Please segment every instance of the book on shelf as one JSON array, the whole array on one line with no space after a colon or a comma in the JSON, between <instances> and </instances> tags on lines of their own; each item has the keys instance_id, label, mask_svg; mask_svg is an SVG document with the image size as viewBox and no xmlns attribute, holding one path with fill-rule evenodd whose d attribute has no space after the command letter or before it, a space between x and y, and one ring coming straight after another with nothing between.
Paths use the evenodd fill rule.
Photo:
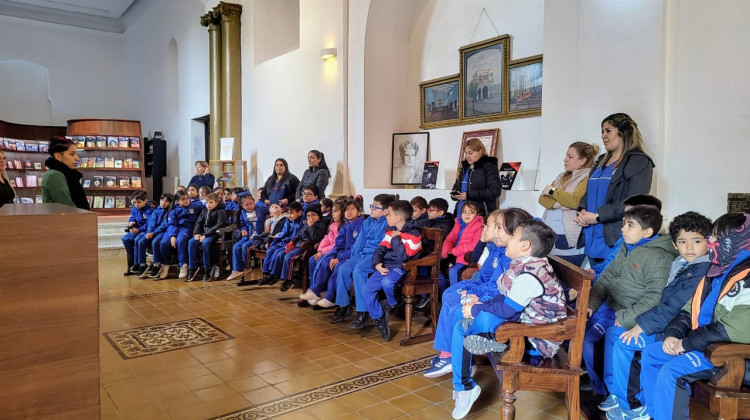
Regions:
<instances>
[{"instance_id":1,"label":"book on shelf","mask_svg":"<svg viewBox=\"0 0 750 420\"><path fill-rule=\"evenodd\" d=\"M110 137L106 137L106 147L112 148L116 148L118 143L117 142L117 137L109 136ZM104 135L100 138L104 139ZM100 146L103 147L105 147L105 145Z\"/></svg>"},{"instance_id":2,"label":"book on shelf","mask_svg":"<svg viewBox=\"0 0 750 420\"><path fill-rule=\"evenodd\" d=\"M116 188L117 186L116 184L117 180L115 176L106 176L105 178L105 182L104 187L109 188Z\"/></svg>"},{"instance_id":3,"label":"book on shelf","mask_svg":"<svg viewBox=\"0 0 750 420\"><path fill-rule=\"evenodd\" d=\"M14 160L15 168L19 170L24 168L23 163L20 159L16 159Z\"/></svg>"},{"instance_id":4,"label":"book on shelf","mask_svg":"<svg viewBox=\"0 0 750 420\"><path fill-rule=\"evenodd\" d=\"M84 136L77 136L76 139L77 148L81 149L85 147L86 147L86 137Z\"/></svg>"},{"instance_id":5,"label":"book on shelf","mask_svg":"<svg viewBox=\"0 0 750 420\"><path fill-rule=\"evenodd\" d=\"M37 170L42 170L42 163L40 162L34 162L34 169Z\"/></svg>"},{"instance_id":6,"label":"book on shelf","mask_svg":"<svg viewBox=\"0 0 750 420\"><path fill-rule=\"evenodd\" d=\"M115 159L114 162L114 168L123 168L123 160L121 159Z\"/></svg>"},{"instance_id":7,"label":"book on shelf","mask_svg":"<svg viewBox=\"0 0 750 420\"><path fill-rule=\"evenodd\" d=\"M119 147L121 148L125 148L129 147L129 138L127 137L119 137Z\"/></svg>"},{"instance_id":8,"label":"book on shelf","mask_svg":"<svg viewBox=\"0 0 750 420\"><path fill-rule=\"evenodd\" d=\"M45 141L41 141L43 142L39 142L39 152L48 152L49 148L49 143Z\"/></svg>"},{"instance_id":9,"label":"book on shelf","mask_svg":"<svg viewBox=\"0 0 750 420\"><path fill-rule=\"evenodd\" d=\"M130 188L130 178L126 176L123 176L119 178L119 187L122 188Z\"/></svg>"},{"instance_id":10,"label":"book on shelf","mask_svg":"<svg viewBox=\"0 0 750 420\"><path fill-rule=\"evenodd\" d=\"M96 157L95 160L95 168L104 168L105 166L105 162L103 157Z\"/></svg>"},{"instance_id":11,"label":"book on shelf","mask_svg":"<svg viewBox=\"0 0 750 420\"><path fill-rule=\"evenodd\" d=\"M15 179L15 187L18 188L24 188L24 184L22 178L23 177L17 176Z\"/></svg>"},{"instance_id":12,"label":"book on shelf","mask_svg":"<svg viewBox=\"0 0 750 420\"><path fill-rule=\"evenodd\" d=\"M39 203L39 204L43 203L43 199L42 195L35 195L35 203Z\"/></svg>"},{"instance_id":13,"label":"book on shelf","mask_svg":"<svg viewBox=\"0 0 750 420\"><path fill-rule=\"evenodd\" d=\"M90 168L96 168L96 158L92 157L90 157L88 161L88 163L87 167Z\"/></svg>"},{"instance_id":14,"label":"book on shelf","mask_svg":"<svg viewBox=\"0 0 750 420\"><path fill-rule=\"evenodd\" d=\"M12 142L12 140L7 138L4 138L2 141L4 149L7 150L11 150L10 147L10 142Z\"/></svg>"},{"instance_id":15,"label":"book on shelf","mask_svg":"<svg viewBox=\"0 0 750 420\"><path fill-rule=\"evenodd\" d=\"M38 184L37 181L37 175L33 174L27 174L26 177L26 187L31 188L36 188Z\"/></svg>"},{"instance_id":16,"label":"book on shelf","mask_svg":"<svg viewBox=\"0 0 750 420\"><path fill-rule=\"evenodd\" d=\"M21 203L24 204L33 204L33 199L29 197L21 197Z\"/></svg>"},{"instance_id":17,"label":"book on shelf","mask_svg":"<svg viewBox=\"0 0 750 420\"><path fill-rule=\"evenodd\" d=\"M26 146L26 151L31 152L38 152L38 143L27 143Z\"/></svg>"},{"instance_id":18,"label":"book on shelf","mask_svg":"<svg viewBox=\"0 0 750 420\"><path fill-rule=\"evenodd\" d=\"M0 138L0 150L5 150L6 148L4 139Z\"/></svg>"},{"instance_id":19,"label":"book on shelf","mask_svg":"<svg viewBox=\"0 0 750 420\"><path fill-rule=\"evenodd\" d=\"M90 158L86 157L82 157L79 161L79 167L82 168L86 168L88 167L88 163Z\"/></svg>"},{"instance_id":20,"label":"book on shelf","mask_svg":"<svg viewBox=\"0 0 750 420\"><path fill-rule=\"evenodd\" d=\"M140 138L138 137L130 137L130 147L133 148L140 148Z\"/></svg>"},{"instance_id":21,"label":"book on shelf","mask_svg":"<svg viewBox=\"0 0 750 420\"><path fill-rule=\"evenodd\" d=\"M139 176L132 176L131 179L131 186L134 188L141 188L142 186L141 177Z\"/></svg>"},{"instance_id":22,"label":"book on shelf","mask_svg":"<svg viewBox=\"0 0 750 420\"><path fill-rule=\"evenodd\" d=\"M114 157L110 157L112 156L104 158L104 167L107 168L114 168Z\"/></svg>"},{"instance_id":23,"label":"book on shelf","mask_svg":"<svg viewBox=\"0 0 750 420\"><path fill-rule=\"evenodd\" d=\"M83 188L90 188L91 184L91 180L89 179L85 179L83 182Z\"/></svg>"},{"instance_id":24,"label":"book on shelf","mask_svg":"<svg viewBox=\"0 0 750 420\"><path fill-rule=\"evenodd\" d=\"M89 195L86 196L90 209L91 208L93 208L93 196Z\"/></svg>"},{"instance_id":25,"label":"book on shelf","mask_svg":"<svg viewBox=\"0 0 750 420\"><path fill-rule=\"evenodd\" d=\"M25 160L24 163L24 169L30 170L33 169L33 162L30 160Z\"/></svg>"},{"instance_id":26,"label":"book on shelf","mask_svg":"<svg viewBox=\"0 0 750 420\"><path fill-rule=\"evenodd\" d=\"M135 169L140 169L140 161L136 159L133 159L132 164L132 168Z\"/></svg>"},{"instance_id":27,"label":"book on shelf","mask_svg":"<svg viewBox=\"0 0 750 420\"><path fill-rule=\"evenodd\" d=\"M520 170L521 162L503 162L499 170L500 183L503 190L511 190L511 189L519 171Z\"/></svg>"},{"instance_id":28,"label":"book on shelf","mask_svg":"<svg viewBox=\"0 0 750 420\"><path fill-rule=\"evenodd\" d=\"M9 169L15 169L14 165L12 160L7 160L6 163L6 168Z\"/></svg>"},{"instance_id":29,"label":"book on shelf","mask_svg":"<svg viewBox=\"0 0 750 420\"><path fill-rule=\"evenodd\" d=\"M94 196L93 199L93 203L92 208L103 208L104 198L103 196Z\"/></svg>"},{"instance_id":30,"label":"book on shelf","mask_svg":"<svg viewBox=\"0 0 750 420\"><path fill-rule=\"evenodd\" d=\"M131 158L126 158L123 162L123 168L127 168L129 169L133 167L133 159Z\"/></svg>"},{"instance_id":31,"label":"book on shelf","mask_svg":"<svg viewBox=\"0 0 750 420\"><path fill-rule=\"evenodd\" d=\"M115 203L115 199L114 196L105 196L104 199L104 208L109 209L110 209L114 208Z\"/></svg>"},{"instance_id":32,"label":"book on shelf","mask_svg":"<svg viewBox=\"0 0 750 420\"><path fill-rule=\"evenodd\" d=\"M94 188L101 188L104 186L103 181L103 177L101 176L93 176L92 179L92 183Z\"/></svg>"},{"instance_id":33,"label":"book on shelf","mask_svg":"<svg viewBox=\"0 0 750 420\"><path fill-rule=\"evenodd\" d=\"M92 148L96 147L96 137L94 136L86 136L86 147L88 148Z\"/></svg>"},{"instance_id":34,"label":"book on shelf","mask_svg":"<svg viewBox=\"0 0 750 420\"><path fill-rule=\"evenodd\" d=\"M13 150L21 151L25 151L25 144L23 141L19 140L15 140L15 145L16 149Z\"/></svg>"},{"instance_id":35,"label":"book on shelf","mask_svg":"<svg viewBox=\"0 0 750 420\"><path fill-rule=\"evenodd\" d=\"M122 209L126 208L126 197L124 196L116 196L115 199L115 208Z\"/></svg>"}]
</instances>

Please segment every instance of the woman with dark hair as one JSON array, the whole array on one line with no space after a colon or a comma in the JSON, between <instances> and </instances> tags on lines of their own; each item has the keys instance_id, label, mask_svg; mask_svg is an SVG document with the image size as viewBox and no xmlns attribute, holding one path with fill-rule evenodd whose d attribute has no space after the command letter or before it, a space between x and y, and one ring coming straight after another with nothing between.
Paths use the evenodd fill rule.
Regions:
<instances>
[{"instance_id":1,"label":"woman with dark hair","mask_svg":"<svg viewBox=\"0 0 750 420\"><path fill-rule=\"evenodd\" d=\"M75 142L64 137L56 136L50 140L49 149L50 157L44 162L48 169L45 173L41 182L42 195L44 203L57 203L72 206L86 210L90 209L85 192L81 184L82 174L76 169L79 159Z\"/></svg>"},{"instance_id":2,"label":"woman with dark hair","mask_svg":"<svg viewBox=\"0 0 750 420\"><path fill-rule=\"evenodd\" d=\"M0 208L5 204L11 204L16 196L15 190L11 184L6 171L6 158L4 150L0 150Z\"/></svg>"},{"instance_id":3,"label":"woman with dark hair","mask_svg":"<svg viewBox=\"0 0 750 420\"><path fill-rule=\"evenodd\" d=\"M296 200L301 201L304 188L309 185L315 185L322 199L325 195L325 191L328 185L331 174L325 160L324 154L317 150L311 150L308 154L307 158L309 167L303 174L303 176L296 189Z\"/></svg>"},{"instance_id":4,"label":"woman with dark hair","mask_svg":"<svg viewBox=\"0 0 750 420\"><path fill-rule=\"evenodd\" d=\"M576 219L576 223L583 227L585 243L585 253L589 258L591 266L597 265L609 255L614 244L621 235L622 221L624 213L624 199L637 194L646 194L650 193L654 164L652 160L644 151L644 143L636 122L625 113L616 113L605 118L601 125L601 137L607 152L598 158L589 175L586 192L581 199Z\"/></svg>"},{"instance_id":5,"label":"woman with dark hair","mask_svg":"<svg viewBox=\"0 0 750 420\"><path fill-rule=\"evenodd\" d=\"M454 214L460 217L463 204L468 201L478 202L484 206L484 214L488 214L496 209L496 202L502 192L499 175L498 162L496 157L488 156L484 144L478 138L473 138L466 141L464 148L465 156L450 194L451 198L457 202Z\"/></svg>"},{"instance_id":6,"label":"woman with dark hair","mask_svg":"<svg viewBox=\"0 0 750 420\"><path fill-rule=\"evenodd\" d=\"M286 160L282 158L278 158L275 162L274 169L274 173L267 179L261 192L261 200L270 206L272 204L278 204L284 209L290 202L295 201L295 193L299 183L299 179L288 171L288 164Z\"/></svg>"}]
</instances>

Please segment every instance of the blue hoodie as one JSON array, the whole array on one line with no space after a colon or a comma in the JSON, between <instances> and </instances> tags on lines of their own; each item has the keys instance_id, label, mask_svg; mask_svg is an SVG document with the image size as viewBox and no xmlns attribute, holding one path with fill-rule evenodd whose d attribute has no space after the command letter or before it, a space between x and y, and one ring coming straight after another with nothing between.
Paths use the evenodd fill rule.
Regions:
<instances>
[{"instance_id":1,"label":"blue hoodie","mask_svg":"<svg viewBox=\"0 0 750 420\"><path fill-rule=\"evenodd\" d=\"M387 223L385 216L381 216L378 220L370 217L365 220L363 224L362 229L359 233L358 237L351 250L351 255L356 255L360 254L369 256L375 252L375 250L380 243L383 237Z\"/></svg>"},{"instance_id":2,"label":"blue hoodie","mask_svg":"<svg viewBox=\"0 0 750 420\"><path fill-rule=\"evenodd\" d=\"M140 232L145 230L148 222L149 216L151 215L152 209L149 203L146 203L142 209L132 206L130 215L129 222L135 222L134 227L138 228Z\"/></svg>"},{"instance_id":3,"label":"blue hoodie","mask_svg":"<svg viewBox=\"0 0 750 420\"><path fill-rule=\"evenodd\" d=\"M334 247L331 252L341 262L348 260L350 257L352 248L362 230L364 222L364 218L360 216L352 222L346 221L336 237Z\"/></svg>"},{"instance_id":4,"label":"blue hoodie","mask_svg":"<svg viewBox=\"0 0 750 420\"><path fill-rule=\"evenodd\" d=\"M170 237L175 237L180 231L185 230L191 235L192 235L195 224L201 212L205 207L199 200L197 201L191 201L187 207L178 206L169 214L170 224L167 230L167 235Z\"/></svg>"},{"instance_id":5,"label":"blue hoodie","mask_svg":"<svg viewBox=\"0 0 750 420\"><path fill-rule=\"evenodd\" d=\"M149 233L153 233L156 235L160 234L166 231L168 225L167 220L167 209L159 207L153 210L148 220L146 232Z\"/></svg>"}]
</instances>

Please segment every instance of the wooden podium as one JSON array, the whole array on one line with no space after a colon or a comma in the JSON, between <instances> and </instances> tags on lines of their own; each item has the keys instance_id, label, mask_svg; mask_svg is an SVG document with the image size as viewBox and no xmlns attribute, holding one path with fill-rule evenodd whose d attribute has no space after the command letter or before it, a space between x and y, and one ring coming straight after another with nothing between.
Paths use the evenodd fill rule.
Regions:
<instances>
[{"instance_id":1,"label":"wooden podium","mask_svg":"<svg viewBox=\"0 0 750 420\"><path fill-rule=\"evenodd\" d=\"M6 204L0 208L0 291L0 394L4 395L0 418L100 419L99 380L99 334L97 217L94 213L59 204Z\"/></svg>"}]
</instances>

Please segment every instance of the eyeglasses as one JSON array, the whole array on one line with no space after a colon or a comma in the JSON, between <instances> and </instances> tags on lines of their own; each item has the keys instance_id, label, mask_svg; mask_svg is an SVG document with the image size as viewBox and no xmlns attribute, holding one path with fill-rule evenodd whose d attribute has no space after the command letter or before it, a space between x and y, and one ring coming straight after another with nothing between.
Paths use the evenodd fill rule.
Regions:
<instances>
[{"instance_id":1,"label":"eyeglasses","mask_svg":"<svg viewBox=\"0 0 750 420\"><path fill-rule=\"evenodd\" d=\"M303 194L301 195L306 196L313 196L315 195L311 192L303 192Z\"/></svg>"},{"instance_id":2,"label":"eyeglasses","mask_svg":"<svg viewBox=\"0 0 750 420\"><path fill-rule=\"evenodd\" d=\"M427 212L431 212L429 213L440 211L439 209L433 208L429 208L428 207Z\"/></svg>"},{"instance_id":3,"label":"eyeglasses","mask_svg":"<svg viewBox=\"0 0 750 420\"><path fill-rule=\"evenodd\" d=\"M385 210L385 208L383 207L379 207L372 204L369 206L371 210Z\"/></svg>"}]
</instances>

